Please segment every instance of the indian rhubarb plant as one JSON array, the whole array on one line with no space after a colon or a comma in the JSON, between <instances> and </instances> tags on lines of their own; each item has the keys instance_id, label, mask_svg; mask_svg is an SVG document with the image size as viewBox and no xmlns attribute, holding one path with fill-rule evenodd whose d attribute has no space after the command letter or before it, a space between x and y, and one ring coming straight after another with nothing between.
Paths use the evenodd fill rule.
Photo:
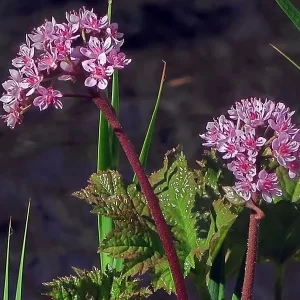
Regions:
<instances>
[{"instance_id":1,"label":"indian rhubarb plant","mask_svg":"<svg viewBox=\"0 0 300 300\"><path fill-rule=\"evenodd\" d=\"M256 262L271 262L277 267L274 289L274 299L282 299L283 289L284 268L288 260L299 261L300 238L298 233L300 229L300 127L293 122L292 118L295 112L281 102L253 97L236 102L228 111L227 116L222 115L207 124L205 133L200 134L204 146L209 148L197 162L197 168L190 168L181 147L177 147L167 152L160 170L147 175L145 169L166 70L165 64L157 100L141 153L139 157L118 120L119 106L118 71L126 68L132 62L121 50L124 41L116 23L111 23L111 0L108 13L100 18L95 12L84 7L76 11L67 12L65 21L60 23L51 18L25 36L25 41L20 47L17 57L13 59L9 78L2 84L5 91L0 99L5 113L1 118L12 129L22 123L25 113L36 106L40 111L53 107L62 110L64 98L78 98L96 105L100 111L97 172L91 175L87 187L72 194L90 205L93 213L99 217L99 235L100 269L95 267L90 271L74 268L75 275L59 278L45 284L48 288L47 295L55 300L72 299L144 299L159 289L176 294L179 300L188 300L185 278L189 277L197 288L200 299L225 300L226 282L235 278L237 282L231 299L252 300ZM118 170L119 144L125 153L134 173L133 181L126 184ZM62 84L57 87L57 81L69 81L82 87L85 92L81 94L64 93ZM6 269L4 297L8 300L8 269ZM145 273L151 281L144 284L141 278ZM112 93L111 100L108 92L111 87ZM20 296L21 282L17 288Z\"/></svg>"}]
</instances>

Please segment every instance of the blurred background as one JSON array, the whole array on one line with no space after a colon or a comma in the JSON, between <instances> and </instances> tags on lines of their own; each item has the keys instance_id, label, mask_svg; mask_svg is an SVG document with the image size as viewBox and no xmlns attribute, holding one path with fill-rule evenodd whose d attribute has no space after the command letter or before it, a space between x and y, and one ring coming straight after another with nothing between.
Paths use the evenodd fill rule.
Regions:
<instances>
[{"instance_id":1,"label":"blurred background","mask_svg":"<svg viewBox=\"0 0 300 300\"><path fill-rule=\"evenodd\" d=\"M167 76L149 160L148 173L160 167L165 152L178 144L182 145L192 167L202 151L199 133L204 131L207 121L224 113L233 102L245 97L258 96L283 101L299 112L300 72L268 44L274 44L300 64L300 34L274 1L210 0L113 0L113 21L119 23L120 31L125 33L125 42L123 49L132 60L131 66L120 72L121 90L121 121L139 152L156 98L162 67L162 60L167 61ZM67 100L62 111L50 109L43 112L31 111L25 115L24 123L13 130L8 129L3 122L0 126L0 291L2 287L8 220L12 216L13 235L11 245L11 279L16 280L26 211L28 200L32 199L25 263L24 288L23 300L44 299L40 294L43 290L41 283L72 272L71 266L90 269L98 264L96 216L90 214L90 206L70 196L72 192L86 186L90 174L96 170L96 154L98 111L91 102ZM16 56L20 44L33 27L38 26L47 18L55 17L58 22L63 20L65 11L81 7L94 8L99 15L106 14L107 0L88 0L84 2L68 0L3 0L0 6L0 78L2 83L7 78L12 59ZM273 268L269 265L258 265L254 299L273 299L268 292L273 284ZM290 264L287 269L284 294L284 299L297 299L300 291L296 281L300 274L300 264ZM132 172L123 155L120 170L128 181L132 176ZM168 298L163 295L156 295L153 299ZM294 4L300 9L300 1L294 0ZM193 294L191 286L191 299L197 299ZM74 89L70 84L67 89ZM299 122L300 116L296 113Z\"/></svg>"}]
</instances>

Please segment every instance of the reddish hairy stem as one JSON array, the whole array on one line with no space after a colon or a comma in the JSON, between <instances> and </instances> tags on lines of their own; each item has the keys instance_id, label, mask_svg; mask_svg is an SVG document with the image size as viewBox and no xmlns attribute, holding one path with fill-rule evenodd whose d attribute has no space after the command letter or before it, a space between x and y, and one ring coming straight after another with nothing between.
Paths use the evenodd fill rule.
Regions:
<instances>
[{"instance_id":1,"label":"reddish hairy stem","mask_svg":"<svg viewBox=\"0 0 300 300\"><path fill-rule=\"evenodd\" d=\"M264 214L258 206L256 206L257 201L256 194L253 194L253 202L251 199L251 205L247 206L252 209L250 214L249 227L248 236L247 251L245 269L245 273L242 291L242 300L251 300L252 298L254 283L255 275L255 271L257 256L257 252L259 236L259 225L260 221L264 216Z\"/></svg>"},{"instance_id":2,"label":"reddish hairy stem","mask_svg":"<svg viewBox=\"0 0 300 300\"><path fill-rule=\"evenodd\" d=\"M174 245L171 233L168 227L160 208L158 199L153 190L133 146L121 126L117 118L114 110L110 103L106 100L101 98L94 98L93 101L102 112L113 129L140 183L141 188L147 200L160 237L169 263L173 278L177 295L177 299L182 300L187 300L188 298L187 292L185 286L184 279Z\"/></svg>"}]
</instances>

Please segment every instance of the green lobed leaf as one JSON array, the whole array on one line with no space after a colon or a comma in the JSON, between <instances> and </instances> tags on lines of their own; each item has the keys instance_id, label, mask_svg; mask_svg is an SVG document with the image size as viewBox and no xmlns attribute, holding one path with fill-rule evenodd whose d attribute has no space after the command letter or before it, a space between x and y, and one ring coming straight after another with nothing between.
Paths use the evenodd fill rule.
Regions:
<instances>
[{"instance_id":1,"label":"green lobed leaf","mask_svg":"<svg viewBox=\"0 0 300 300\"><path fill-rule=\"evenodd\" d=\"M93 206L93 212L108 217L121 220L140 220L140 222L147 222L143 218L152 216L146 202L145 196L137 190L134 184L129 186L127 190L124 185L122 177L118 171L107 170L92 174L90 178L88 186L80 191L73 193L74 196L85 201Z\"/></svg>"},{"instance_id":2,"label":"green lobed leaf","mask_svg":"<svg viewBox=\"0 0 300 300\"><path fill-rule=\"evenodd\" d=\"M194 255L190 255L193 251L201 247L200 240L198 239L196 227L197 223L197 215L193 212L197 188L197 185L194 179L194 173L188 169L187 162L182 152L177 154L175 148L173 151L168 153L165 157L162 169L154 173L150 177L150 181L159 199L162 210L168 224L172 225L172 232L176 240L179 241L178 249L185 252L185 257L182 263L184 266L184 273L186 276L192 266L194 268Z\"/></svg>"},{"instance_id":3,"label":"green lobed leaf","mask_svg":"<svg viewBox=\"0 0 300 300\"><path fill-rule=\"evenodd\" d=\"M59 278L47 283L43 284L49 288L49 290L46 295L51 297L54 300L64 300L68 299L72 300L76 299L77 300L113 300L122 299L126 300L135 299L146 299L151 293L147 287L140 287L138 279L133 279L114 270L108 269L104 273L94 267L92 271L81 270L76 268L73 268L77 276L72 276Z\"/></svg>"},{"instance_id":4,"label":"green lobed leaf","mask_svg":"<svg viewBox=\"0 0 300 300\"><path fill-rule=\"evenodd\" d=\"M142 274L158 265L160 261L165 261L165 255L158 233L152 230L148 227L141 224L135 225L131 223L124 223L122 227L116 228L109 234L100 247L99 250L109 254L116 258L122 258L126 260L126 263L124 269L126 275L131 275Z\"/></svg>"},{"instance_id":5,"label":"green lobed leaf","mask_svg":"<svg viewBox=\"0 0 300 300\"><path fill-rule=\"evenodd\" d=\"M276 168L276 172L283 195L282 196L277 198L276 202L280 201L281 200L285 200L293 202L300 200L300 179L291 179L288 174L288 172L285 168L281 167Z\"/></svg>"},{"instance_id":6,"label":"green lobed leaf","mask_svg":"<svg viewBox=\"0 0 300 300\"><path fill-rule=\"evenodd\" d=\"M292 3L288 0L276 0L276 1L281 8L294 24L297 28L299 31L300 29L300 13Z\"/></svg>"},{"instance_id":7,"label":"green lobed leaf","mask_svg":"<svg viewBox=\"0 0 300 300\"><path fill-rule=\"evenodd\" d=\"M214 201L211 215L211 222L210 227L206 241L209 246L209 253L208 264L211 265L220 249L224 241L229 230L233 224L237 217L240 211L240 207L234 206L230 203L224 201L224 199L219 199Z\"/></svg>"}]
</instances>

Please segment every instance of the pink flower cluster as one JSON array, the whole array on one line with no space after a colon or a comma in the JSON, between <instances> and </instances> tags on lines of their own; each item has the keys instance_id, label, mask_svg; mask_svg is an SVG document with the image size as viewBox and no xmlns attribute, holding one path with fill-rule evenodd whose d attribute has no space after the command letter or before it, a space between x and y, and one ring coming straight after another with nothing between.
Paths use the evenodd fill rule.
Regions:
<instances>
[{"instance_id":1,"label":"pink flower cluster","mask_svg":"<svg viewBox=\"0 0 300 300\"><path fill-rule=\"evenodd\" d=\"M94 12L83 7L78 11L66 12L66 22L59 23L53 18L32 31L31 34L26 35L26 42L21 45L17 57L11 61L15 69L9 69L9 79L2 84L5 92L1 98L6 115L2 117L9 127L13 128L22 121L23 112L33 105L43 110L52 105L56 108L62 108L61 98L63 93L53 88L54 79L73 81L83 79L85 86L90 88L94 87L101 90L106 89L109 80L115 69L123 69L131 60L126 58L125 54L119 51L123 41L123 34L118 32L118 24L108 22L108 16L98 17Z\"/></svg>"},{"instance_id":2,"label":"pink flower cluster","mask_svg":"<svg viewBox=\"0 0 300 300\"><path fill-rule=\"evenodd\" d=\"M252 98L248 99L243 99L228 110L229 118L227 118L223 115L212 122L208 122L206 128L207 132L199 136L205 140L204 145L215 149L222 154L222 158L228 161L227 165L229 170L233 172L236 182L234 187L235 191L247 201L251 198L252 193L258 191L266 202L271 202L274 196L281 196L282 192L279 187L278 180L275 172L267 171L263 164L264 161L276 160L279 165L287 169L290 178L294 178L299 175L300 167L300 138L299 129L292 122L291 118L294 113L282 103L275 103L270 100L263 101L259 98Z\"/></svg>"}]
</instances>

